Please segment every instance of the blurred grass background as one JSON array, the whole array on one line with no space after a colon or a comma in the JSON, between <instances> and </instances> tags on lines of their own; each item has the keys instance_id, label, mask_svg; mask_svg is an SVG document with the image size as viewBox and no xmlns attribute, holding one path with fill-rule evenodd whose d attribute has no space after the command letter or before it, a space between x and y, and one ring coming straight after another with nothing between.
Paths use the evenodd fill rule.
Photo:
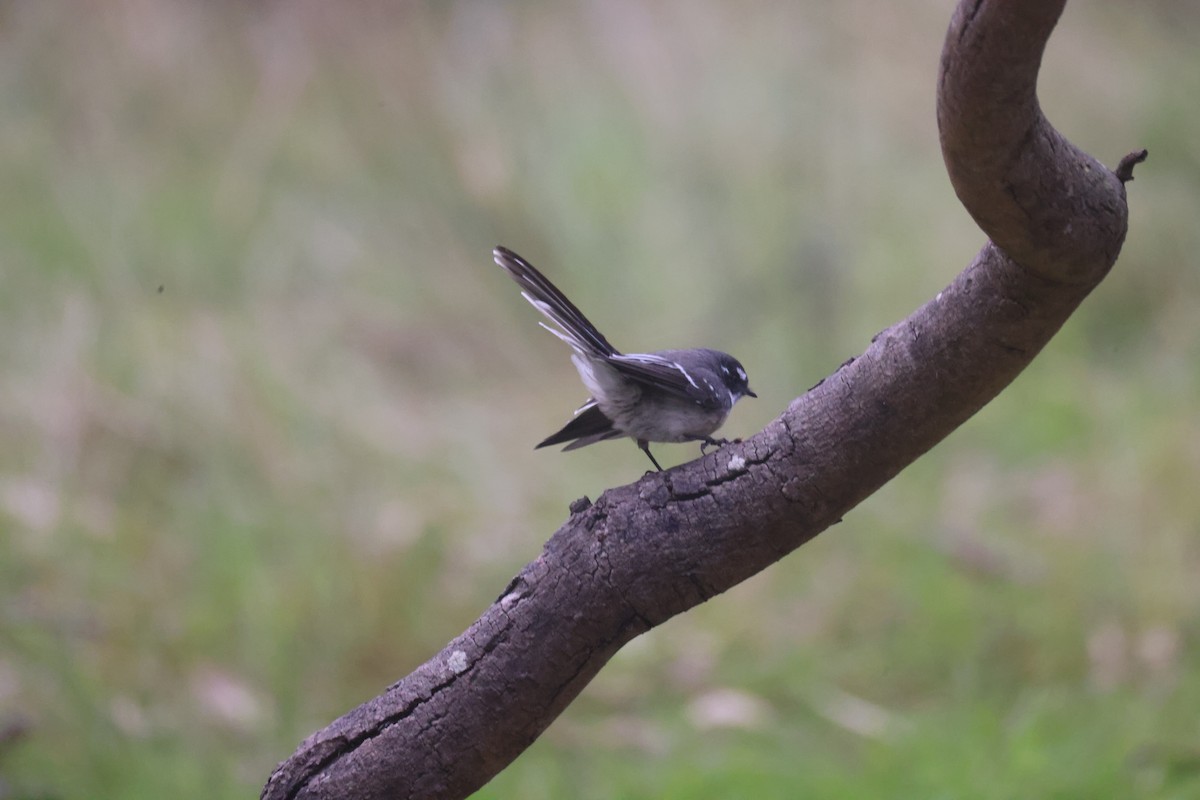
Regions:
<instances>
[{"instance_id":1,"label":"blurred grass background","mask_svg":"<svg viewBox=\"0 0 1200 800\"><path fill-rule=\"evenodd\" d=\"M707 344L739 355L761 399L740 404L725 433L745 436L949 281L984 241L953 196L940 161L933 111L936 64L952 3L714 2L200 3L129 1L0 5L0 731L0 798L250 797L303 737L401 677L468 625L561 522L571 499L640 477L646 460L631 444L612 443L565 455L533 449L585 396L564 352L489 257L502 242L545 269L623 349ZM838 526L755 579L630 644L533 748L479 794L478 798L1200 797L1200 414L1200 62L1192 3L1072 3L1048 52L1040 91L1051 120L1109 166L1138 146L1151 152L1131 187L1131 232L1117 268L1031 368L999 399ZM695 447L660 446L658 457L673 464L695 457Z\"/></svg>"}]
</instances>

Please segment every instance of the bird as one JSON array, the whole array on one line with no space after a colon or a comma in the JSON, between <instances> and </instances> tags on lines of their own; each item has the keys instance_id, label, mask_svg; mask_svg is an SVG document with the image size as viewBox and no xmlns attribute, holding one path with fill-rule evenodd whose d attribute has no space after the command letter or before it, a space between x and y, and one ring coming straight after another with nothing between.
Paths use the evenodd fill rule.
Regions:
<instances>
[{"instance_id":1,"label":"bird","mask_svg":"<svg viewBox=\"0 0 1200 800\"><path fill-rule=\"evenodd\" d=\"M495 262L520 286L523 297L553 324L538 323L573 349L571 359L590 396L566 425L540 442L534 449L565 443L564 452L612 439L631 437L659 472L663 469L649 449L649 443L700 441L702 454L706 447L728 444L728 440L711 437L723 425L736 402L743 397L757 397L750 387L746 370L736 358L724 352L706 348L660 350L648 353L620 353L560 290L525 259L501 245L493 250Z\"/></svg>"}]
</instances>

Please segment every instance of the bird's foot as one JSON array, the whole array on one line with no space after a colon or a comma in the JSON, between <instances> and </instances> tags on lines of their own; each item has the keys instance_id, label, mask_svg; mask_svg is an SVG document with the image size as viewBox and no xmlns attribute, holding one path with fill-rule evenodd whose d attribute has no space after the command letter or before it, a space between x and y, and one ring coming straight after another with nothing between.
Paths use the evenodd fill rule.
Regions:
<instances>
[{"instance_id":1,"label":"bird's foot","mask_svg":"<svg viewBox=\"0 0 1200 800\"><path fill-rule=\"evenodd\" d=\"M715 439L711 437L704 437L701 441L701 445L700 447L702 455L706 453L706 448L710 446L720 447L729 444L734 444L741 443L741 438L731 440L723 438L719 439Z\"/></svg>"}]
</instances>

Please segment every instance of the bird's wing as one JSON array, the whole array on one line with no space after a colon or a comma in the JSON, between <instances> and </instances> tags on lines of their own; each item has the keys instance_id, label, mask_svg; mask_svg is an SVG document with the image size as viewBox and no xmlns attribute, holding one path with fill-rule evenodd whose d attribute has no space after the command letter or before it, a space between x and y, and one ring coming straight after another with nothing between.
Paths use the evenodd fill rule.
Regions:
<instances>
[{"instance_id":1,"label":"bird's wing","mask_svg":"<svg viewBox=\"0 0 1200 800\"><path fill-rule=\"evenodd\" d=\"M694 376L674 360L655 354L627 354L610 356L606 362L619 372L637 382L674 396L694 402L700 405L711 405L711 398L716 394L716 389L705 376Z\"/></svg>"}]
</instances>

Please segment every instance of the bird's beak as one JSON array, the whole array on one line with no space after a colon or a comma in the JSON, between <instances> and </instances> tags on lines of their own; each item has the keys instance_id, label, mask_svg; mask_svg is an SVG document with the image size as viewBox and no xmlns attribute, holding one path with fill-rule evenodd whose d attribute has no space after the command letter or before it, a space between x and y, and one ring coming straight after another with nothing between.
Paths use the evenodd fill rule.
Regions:
<instances>
[{"instance_id":1,"label":"bird's beak","mask_svg":"<svg viewBox=\"0 0 1200 800\"><path fill-rule=\"evenodd\" d=\"M745 395L750 396L748 397L757 398L758 397L756 393L755 393L747 387L745 391Z\"/></svg>"}]
</instances>

